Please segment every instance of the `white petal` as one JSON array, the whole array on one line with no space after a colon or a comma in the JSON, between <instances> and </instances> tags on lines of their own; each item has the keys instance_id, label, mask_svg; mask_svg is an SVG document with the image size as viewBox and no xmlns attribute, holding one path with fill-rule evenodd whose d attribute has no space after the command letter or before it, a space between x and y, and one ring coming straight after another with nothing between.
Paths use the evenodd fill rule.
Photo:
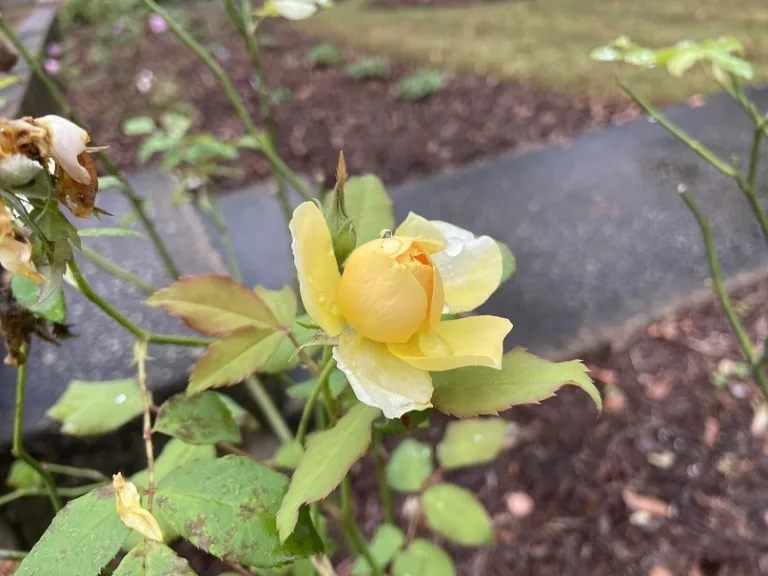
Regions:
<instances>
[{"instance_id":1,"label":"white petal","mask_svg":"<svg viewBox=\"0 0 768 576\"><path fill-rule=\"evenodd\" d=\"M387 418L398 418L411 410L422 410L430 407L433 388L429 373L411 366L391 353L385 345L365 338L354 332L347 332L341 335L339 343L333 350L333 355L337 362L339 369L345 373L352 388L359 400L364 403L381 409Z\"/></svg>"},{"instance_id":2,"label":"white petal","mask_svg":"<svg viewBox=\"0 0 768 576\"><path fill-rule=\"evenodd\" d=\"M301 20L311 17L317 10L317 6L313 0L273 0L272 4L277 12L282 16L291 20Z\"/></svg>"},{"instance_id":3,"label":"white petal","mask_svg":"<svg viewBox=\"0 0 768 576\"><path fill-rule=\"evenodd\" d=\"M78 161L77 156L85 151L88 142L90 138L87 132L69 120L55 115L50 115L36 119L37 123L48 130L51 140L50 154L66 173L78 182L85 185L90 184L91 180L89 173Z\"/></svg>"},{"instance_id":4,"label":"white petal","mask_svg":"<svg viewBox=\"0 0 768 576\"><path fill-rule=\"evenodd\" d=\"M452 313L467 312L473 310L485 302L500 285L503 271L503 259L501 250L496 242L488 236L475 237L472 233L449 223L434 220L430 222L442 233L446 240L446 249L431 256L443 280L445 302L444 313Z\"/></svg>"}]
</instances>

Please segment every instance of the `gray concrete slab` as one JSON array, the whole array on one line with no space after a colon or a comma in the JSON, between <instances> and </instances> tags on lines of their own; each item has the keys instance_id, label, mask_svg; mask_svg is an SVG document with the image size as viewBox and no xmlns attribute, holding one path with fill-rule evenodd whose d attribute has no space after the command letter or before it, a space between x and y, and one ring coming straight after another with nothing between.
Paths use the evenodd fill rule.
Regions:
<instances>
[{"instance_id":1,"label":"gray concrete slab","mask_svg":"<svg viewBox=\"0 0 768 576\"><path fill-rule=\"evenodd\" d=\"M135 375L135 366L131 366L133 338L73 289L66 286L70 322L79 337L57 346L35 340L30 359L25 416L25 434L35 433L55 425L44 417L45 412L58 399L71 379L96 380L130 377ZM190 205L173 206L171 200L172 182L168 176L155 172L147 172L131 176L130 180L138 193L150 200L151 212L173 256L184 273L225 272L225 268L195 209ZM191 333L178 321L161 310L147 307L141 303L147 297L137 289L106 274L84 259L78 258L84 273L95 289L132 320L155 332L172 334ZM171 283L147 238L86 238L82 242L156 286L166 286ZM150 387L156 390L169 390L184 386L189 368L199 356L201 349L164 346L150 346L150 355L154 360L148 364L148 376ZM15 369L3 365L0 369L0 450L11 438L13 418ZM99 193L98 205L120 218L131 210L123 197L114 190ZM74 221L77 227L112 226L116 218L105 217L102 224L94 219Z\"/></svg>"},{"instance_id":2,"label":"gray concrete slab","mask_svg":"<svg viewBox=\"0 0 768 576\"><path fill-rule=\"evenodd\" d=\"M589 347L620 331L629 321L652 317L689 299L694 292L705 289L709 271L697 226L676 192L679 183L685 184L711 219L725 273L728 278L768 265L768 252L747 205L734 185L670 136L663 128L642 118L628 124L578 136L567 149L552 147L391 188L399 222L411 209L428 218L442 219L507 242L517 258L518 272L480 311L509 317L516 326L507 342L552 357L562 357ZM246 283L278 287L294 278L287 232L278 206L263 185L225 196L221 206L235 233L235 244L243 262ZM717 95L701 108L678 107L666 111L669 117L723 157L746 157L752 135L748 119L729 98ZM764 149L760 193L764 199L768 188L768 149ZM768 108L768 89L752 93L762 109Z\"/></svg>"}]
</instances>

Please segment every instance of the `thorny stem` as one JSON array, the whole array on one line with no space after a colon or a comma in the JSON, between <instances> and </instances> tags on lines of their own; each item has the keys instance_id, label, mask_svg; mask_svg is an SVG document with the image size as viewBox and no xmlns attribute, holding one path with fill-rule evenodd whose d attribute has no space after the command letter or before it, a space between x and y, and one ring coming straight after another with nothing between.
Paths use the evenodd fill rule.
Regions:
<instances>
[{"instance_id":1,"label":"thorny stem","mask_svg":"<svg viewBox=\"0 0 768 576\"><path fill-rule=\"evenodd\" d=\"M137 341L134 345L134 356L137 367L137 377L138 383L142 392L143 404L143 436L147 460L148 482L147 496L148 498L148 510L152 512L154 490L155 466L154 452L152 440L151 408L152 404L149 390L148 389L146 371L147 349L147 343L144 341Z\"/></svg>"},{"instance_id":2,"label":"thorny stem","mask_svg":"<svg viewBox=\"0 0 768 576\"><path fill-rule=\"evenodd\" d=\"M296 348L301 361L313 377L317 379L320 375L320 370L316 363L302 347L295 334L291 330L287 334L290 341Z\"/></svg>"},{"instance_id":3,"label":"thorny stem","mask_svg":"<svg viewBox=\"0 0 768 576\"><path fill-rule=\"evenodd\" d=\"M52 473L78 478L83 478L93 480L99 482L105 482L109 481L109 478L101 472L97 470L64 465L44 462L41 463L42 467Z\"/></svg>"},{"instance_id":4,"label":"thorny stem","mask_svg":"<svg viewBox=\"0 0 768 576\"><path fill-rule=\"evenodd\" d=\"M317 380L314 388L304 407L297 432L296 439L302 447L304 445L311 415L315 404L322 390L328 388L328 380L336 365L335 359L330 358L325 364L321 373Z\"/></svg>"},{"instance_id":5,"label":"thorny stem","mask_svg":"<svg viewBox=\"0 0 768 576\"><path fill-rule=\"evenodd\" d=\"M375 471L381 503L384 509L386 522L392 524L396 524L396 518L394 505L391 492L386 478L385 465L383 455L383 448L381 440L381 434L374 431L372 435L372 447Z\"/></svg>"},{"instance_id":6,"label":"thorny stem","mask_svg":"<svg viewBox=\"0 0 768 576\"><path fill-rule=\"evenodd\" d=\"M93 264L115 277L136 287L147 295L153 294L157 289L126 269L114 263L109 259L90 248L83 245L80 249L83 256Z\"/></svg>"},{"instance_id":7,"label":"thorny stem","mask_svg":"<svg viewBox=\"0 0 768 576\"><path fill-rule=\"evenodd\" d=\"M55 511L58 512L62 507L62 502L51 474L41 466L39 462L26 452L23 446L23 418L25 398L27 366L27 359L29 348L28 344L24 344L21 351L24 362L18 367L17 376L15 415L12 451L13 455L23 461L37 472L45 484L47 492Z\"/></svg>"},{"instance_id":8,"label":"thorny stem","mask_svg":"<svg viewBox=\"0 0 768 576\"><path fill-rule=\"evenodd\" d=\"M293 434L280 413L273 400L258 378L252 375L245 380L246 388L256 401L259 406L263 411L265 416L268 421L271 428L283 445L293 441Z\"/></svg>"},{"instance_id":9,"label":"thorny stem","mask_svg":"<svg viewBox=\"0 0 768 576\"><path fill-rule=\"evenodd\" d=\"M93 290L83 275L74 258L68 265L74 279L76 286L83 295L119 324L123 328L132 334L139 340L147 343L199 347L209 346L213 341L212 339L186 336L156 334L145 330L134 323Z\"/></svg>"},{"instance_id":10,"label":"thorny stem","mask_svg":"<svg viewBox=\"0 0 768 576\"><path fill-rule=\"evenodd\" d=\"M700 156L721 173L731 178L736 178L737 172L731 165L716 155L681 129L668 120L654 107L648 102L637 94L635 91L622 81L618 81L618 85L651 117L676 138Z\"/></svg>"},{"instance_id":11,"label":"thorny stem","mask_svg":"<svg viewBox=\"0 0 768 576\"><path fill-rule=\"evenodd\" d=\"M699 208L691 196L685 191L679 194L692 213L697 222L702 234L708 259L714 290L728 318L732 328L746 357L752 368L753 376L760 386L764 395L768 400L768 378L762 366L756 361L751 340L733 307L732 302L724 284L715 244L708 219Z\"/></svg>"},{"instance_id":12,"label":"thorny stem","mask_svg":"<svg viewBox=\"0 0 768 576\"><path fill-rule=\"evenodd\" d=\"M348 473L344 478L341 485L341 494L343 517L342 516L344 530L357 548L356 552L362 555L366 560L369 565L373 576L382 576L381 570L376 562L360 529L355 519L351 491L351 480Z\"/></svg>"},{"instance_id":13,"label":"thorny stem","mask_svg":"<svg viewBox=\"0 0 768 576\"><path fill-rule=\"evenodd\" d=\"M121 182L120 191L128 200L133 210L145 228L158 254L162 260L169 274L176 280L180 277L181 273L172 258L154 223L148 215L144 207L143 201L137 194L121 172L106 153L101 151L96 154L107 172ZM33 57L4 18L0 15L0 31L4 33L13 44L32 71L43 83L56 103L65 115L76 124L84 128L86 127L55 81L51 78L37 59Z\"/></svg>"},{"instance_id":14,"label":"thorny stem","mask_svg":"<svg viewBox=\"0 0 768 576\"><path fill-rule=\"evenodd\" d=\"M224 90L236 111L248 134L256 140L261 151L271 164L275 172L285 178L298 193L307 200L311 200L312 196L307 188L284 162L262 135L253 121L242 99L224 70L214 58L175 20L153 0L143 0L144 5L155 13L164 18L170 28L179 39L208 67Z\"/></svg>"}]
</instances>

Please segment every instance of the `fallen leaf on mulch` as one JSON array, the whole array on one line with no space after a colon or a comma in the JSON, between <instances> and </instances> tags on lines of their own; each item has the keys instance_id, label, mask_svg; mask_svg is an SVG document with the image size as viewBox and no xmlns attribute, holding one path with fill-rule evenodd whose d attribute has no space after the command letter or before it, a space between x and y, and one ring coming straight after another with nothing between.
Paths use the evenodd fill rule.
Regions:
<instances>
[{"instance_id":1,"label":"fallen leaf on mulch","mask_svg":"<svg viewBox=\"0 0 768 576\"><path fill-rule=\"evenodd\" d=\"M646 512L655 516L668 516L670 511L670 505L663 501L654 497L644 495L637 493L626 487L622 491L622 497L627 507L632 510Z\"/></svg>"}]
</instances>

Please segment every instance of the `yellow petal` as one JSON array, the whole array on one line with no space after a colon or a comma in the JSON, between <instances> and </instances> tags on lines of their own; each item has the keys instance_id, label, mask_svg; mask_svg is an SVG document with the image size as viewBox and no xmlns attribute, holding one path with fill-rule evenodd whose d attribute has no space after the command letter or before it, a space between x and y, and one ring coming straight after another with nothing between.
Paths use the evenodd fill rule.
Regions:
<instances>
[{"instance_id":1,"label":"yellow petal","mask_svg":"<svg viewBox=\"0 0 768 576\"><path fill-rule=\"evenodd\" d=\"M391 352L415 368L428 371L445 371L467 366L482 366L501 369L504 337L510 332L512 325L507 319L493 316L475 316L441 322L434 334L417 334L406 344L390 344L388 347Z\"/></svg>"},{"instance_id":2,"label":"yellow petal","mask_svg":"<svg viewBox=\"0 0 768 576\"><path fill-rule=\"evenodd\" d=\"M117 503L117 510L123 523L130 528L135 530L147 538L163 543L163 535L160 526L150 512L142 508L140 496L135 485L131 482L126 482L120 472L113 476L113 486L115 491Z\"/></svg>"},{"instance_id":3,"label":"yellow petal","mask_svg":"<svg viewBox=\"0 0 768 576\"><path fill-rule=\"evenodd\" d=\"M424 218L412 212L410 212L405 220L398 227L395 232L395 236L401 236L422 238L429 239L441 245L443 250L445 246L446 240L443 234L436 225Z\"/></svg>"},{"instance_id":4,"label":"yellow petal","mask_svg":"<svg viewBox=\"0 0 768 576\"><path fill-rule=\"evenodd\" d=\"M309 316L331 336L336 336L344 329L345 323L338 310L337 299L341 276L339 272L333 248L331 235L322 213L313 202L303 202L294 212L289 227L292 237L292 249L299 282L302 300Z\"/></svg>"},{"instance_id":5,"label":"yellow petal","mask_svg":"<svg viewBox=\"0 0 768 576\"><path fill-rule=\"evenodd\" d=\"M426 372L412 367L389 352L386 345L375 342L352 332L345 332L340 338L339 345L332 350L339 367L346 375L350 384L358 399L365 404L380 408L388 419L397 418L412 410L422 410L432 406L430 401L433 391L431 376Z\"/></svg>"},{"instance_id":6,"label":"yellow petal","mask_svg":"<svg viewBox=\"0 0 768 576\"><path fill-rule=\"evenodd\" d=\"M498 287L502 281L503 261L501 250L496 242L488 236L476 237L470 232L448 223L439 221L430 222L446 237L446 246L444 250L431 256L443 280L445 302L444 313L459 313L473 310L485 302Z\"/></svg>"},{"instance_id":7,"label":"yellow petal","mask_svg":"<svg viewBox=\"0 0 768 576\"><path fill-rule=\"evenodd\" d=\"M36 119L35 122L47 130L50 140L50 155L64 171L68 173L73 179L82 184L87 185L91 183L91 176L88 170L80 164L78 158L85 150L90 138L87 132L69 120L55 115L49 115Z\"/></svg>"}]
</instances>

